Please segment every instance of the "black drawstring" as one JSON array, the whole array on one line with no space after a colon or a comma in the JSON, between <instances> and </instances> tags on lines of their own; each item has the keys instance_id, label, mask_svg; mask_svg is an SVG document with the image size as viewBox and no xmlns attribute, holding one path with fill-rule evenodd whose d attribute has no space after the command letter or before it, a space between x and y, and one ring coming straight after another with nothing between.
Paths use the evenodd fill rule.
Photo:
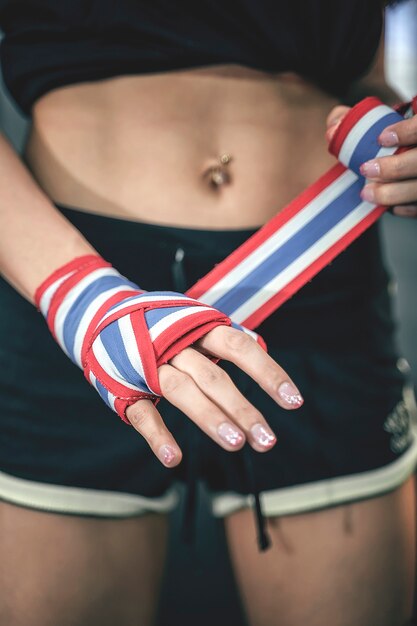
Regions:
<instances>
[{"instance_id":1,"label":"black drawstring","mask_svg":"<svg viewBox=\"0 0 417 626\"><path fill-rule=\"evenodd\" d=\"M198 450L200 434L193 425L189 430L187 450L186 489L182 527L183 540L188 543L193 543L195 538L197 506L198 469L199 457ZM242 451L244 464L243 468L246 474L250 493L254 496L254 509L258 544L261 551L267 550L271 545L271 540L266 528L266 521L262 511L260 499L260 493L256 483L254 470L251 457L252 451L246 443ZM183 247L178 247L171 267L174 286L175 290L184 293L187 288L187 283L184 265L184 251Z\"/></svg>"},{"instance_id":2,"label":"black drawstring","mask_svg":"<svg viewBox=\"0 0 417 626\"><path fill-rule=\"evenodd\" d=\"M257 529L257 537L259 549L263 551L267 550L271 545L271 540L266 528L266 521L262 509L260 498L260 492L257 486L252 460L253 450L246 444L242 450L244 466L247 478L250 493L253 494L254 500L254 505L255 521Z\"/></svg>"},{"instance_id":3,"label":"black drawstring","mask_svg":"<svg viewBox=\"0 0 417 626\"><path fill-rule=\"evenodd\" d=\"M193 425L189 425L188 436L184 451L186 454L184 460L186 464L186 489L181 533L183 540L187 543L193 543L195 538L197 505L198 471L198 446L199 444L198 433ZM187 288L187 283L184 266L184 259L185 255L183 247L178 247L175 253L173 262L171 267L174 289L179 292L184 293Z\"/></svg>"}]
</instances>

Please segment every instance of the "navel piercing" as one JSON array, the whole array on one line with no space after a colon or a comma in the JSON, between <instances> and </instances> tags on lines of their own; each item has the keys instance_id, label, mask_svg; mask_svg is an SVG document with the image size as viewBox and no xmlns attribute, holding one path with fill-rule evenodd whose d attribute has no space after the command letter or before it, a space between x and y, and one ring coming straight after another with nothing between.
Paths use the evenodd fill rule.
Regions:
<instances>
[{"instance_id":1,"label":"navel piercing","mask_svg":"<svg viewBox=\"0 0 417 626\"><path fill-rule=\"evenodd\" d=\"M227 170L227 166L231 163L232 158L231 154L226 153L219 156L219 163L207 169L204 175L208 175L211 183L215 187L217 187L230 182L231 179L230 174Z\"/></svg>"},{"instance_id":2,"label":"navel piercing","mask_svg":"<svg viewBox=\"0 0 417 626\"><path fill-rule=\"evenodd\" d=\"M220 156L220 162L225 165L229 164L232 159L231 155L227 153L226 153Z\"/></svg>"}]
</instances>

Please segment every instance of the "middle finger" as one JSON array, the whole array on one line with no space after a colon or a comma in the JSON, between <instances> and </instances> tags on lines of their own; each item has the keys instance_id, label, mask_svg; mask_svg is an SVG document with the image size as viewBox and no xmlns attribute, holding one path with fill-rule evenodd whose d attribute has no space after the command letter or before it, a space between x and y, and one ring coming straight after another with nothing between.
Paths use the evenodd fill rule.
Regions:
<instances>
[{"instance_id":1,"label":"middle finger","mask_svg":"<svg viewBox=\"0 0 417 626\"><path fill-rule=\"evenodd\" d=\"M287 374L261 347L257 342L248 335L239 330L224 326L219 326L208 333L199 340L196 345L215 357L231 361L258 383L279 405L288 410L292 410L301 407L304 401L299 391Z\"/></svg>"},{"instance_id":2,"label":"middle finger","mask_svg":"<svg viewBox=\"0 0 417 626\"><path fill-rule=\"evenodd\" d=\"M204 394L198 387L192 378L169 364L164 364L158 368L159 382L163 396L194 422L197 426L217 443L228 451L238 450L244 445L245 435L221 409L208 398Z\"/></svg>"},{"instance_id":3,"label":"middle finger","mask_svg":"<svg viewBox=\"0 0 417 626\"><path fill-rule=\"evenodd\" d=\"M208 397L227 413L242 430L253 448L261 453L269 449L276 443L276 438L263 416L245 397L237 388L228 374L221 368L199 352L191 348L187 348L171 359L170 363L180 370L188 374L203 392Z\"/></svg>"}]
</instances>

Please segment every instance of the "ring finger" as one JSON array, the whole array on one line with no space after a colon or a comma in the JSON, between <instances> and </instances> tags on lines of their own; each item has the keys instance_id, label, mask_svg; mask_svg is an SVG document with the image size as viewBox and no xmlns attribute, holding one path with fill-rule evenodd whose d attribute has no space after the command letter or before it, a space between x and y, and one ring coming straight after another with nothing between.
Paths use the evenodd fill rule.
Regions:
<instances>
[{"instance_id":1,"label":"ring finger","mask_svg":"<svg viewBox=\"0 0 417 626\"><path fill-rule=\"evenodd\" d=\"M245 436L241 429L214 403L202 392L191 377L171 365L166 364L158 367L159 382L163 396L193 421L198 427L223 448L229 451L233 451L242 448L245 442Z\"/></svg>"},{"instance_id":2,"label":"ring finger","mask_svg":"<svg viewBox=\"0 0 417 626\"><path fill-rule=\"evenodd\" d=\"M195 349L187 348L181 352L169 362L177 368L177 369L189 375L195 382L202 392L224 411L242 429L253 448L260 452L264 452L270 449L276 442L276 438L262 415L244 396L237 388L225 371Z\"/></svg>"}]
</instances>

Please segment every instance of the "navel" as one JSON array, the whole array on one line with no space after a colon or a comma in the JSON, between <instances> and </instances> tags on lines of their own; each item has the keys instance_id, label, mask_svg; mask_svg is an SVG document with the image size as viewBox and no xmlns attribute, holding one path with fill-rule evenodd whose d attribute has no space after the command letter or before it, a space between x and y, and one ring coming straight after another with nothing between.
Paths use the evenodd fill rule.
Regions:
<instances>
[{"instance_id":1,"label":"navel","mask_svg":"<svg viewBox=\"0 0 417 626\"><path fill-rule=\"evenodd\" d=\"M224 153L217 159L219 160L203 172L203 177L207 180L209 185L214 189L218 189L231 183L232 181L230 169L230 164L232 160L232 156L228 153Z\"/></svg>"}]
</instances>

